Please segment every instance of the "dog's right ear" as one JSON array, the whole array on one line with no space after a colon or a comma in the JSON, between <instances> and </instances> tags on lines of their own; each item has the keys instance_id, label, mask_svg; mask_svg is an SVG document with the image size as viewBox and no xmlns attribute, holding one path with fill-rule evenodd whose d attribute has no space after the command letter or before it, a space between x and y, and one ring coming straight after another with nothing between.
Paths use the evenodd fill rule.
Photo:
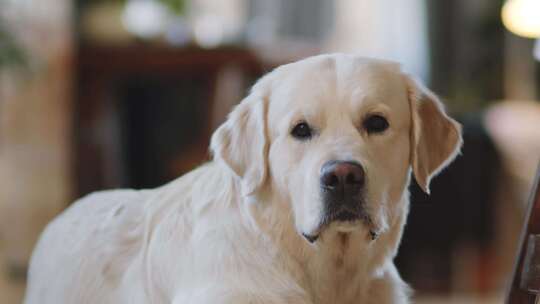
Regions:
<instances>
[{"instance_id":1,"label":"dog's right ear","mask_svg":"<svg viewBox=\"0 0 540 304\"><path fill-rule=\"evenodd\" d=\"M263 91L259 89L255 86L251 93L229 114L228 118L213 134L210 147L216 161L224 163L237 177L241 179L242 195L248 195L253 194L265 181L267 173L267 159L268 149L266 125L266 115L267 101Z\"/></svg>"}]
</instances>

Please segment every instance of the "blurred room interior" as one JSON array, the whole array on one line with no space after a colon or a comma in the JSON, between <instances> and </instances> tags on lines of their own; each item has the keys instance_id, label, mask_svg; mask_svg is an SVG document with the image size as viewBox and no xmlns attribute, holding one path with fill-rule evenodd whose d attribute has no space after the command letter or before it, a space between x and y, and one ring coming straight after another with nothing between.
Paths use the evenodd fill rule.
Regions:
<instances>
[{"instance_id":1,"label":"blurred room interior","mask_svg":"<svg viewBox=\"0 0 540 304\"><path fill-rule=\"evenodd\" d=\"M404 279L415 288L417 303L499 303L509 280L526 202L540 156L540 3L535 0L376 1L272 0L76 0L5 0L0 3L0 197L0 303L20 303L24 290L27 264L36 239L47 222L79 197L95 190L122 187L144 188L160 186L209 159L207 148L210 135L258 77L278 65L311 55L329 52L349 52L401 61L404 70L417 76L444 99L449 110L464 126L465 147L457 161L434 181L431 196L424 196L413 184L412 191L413 204L397 262Z\"/></svg>"}]
</instances>

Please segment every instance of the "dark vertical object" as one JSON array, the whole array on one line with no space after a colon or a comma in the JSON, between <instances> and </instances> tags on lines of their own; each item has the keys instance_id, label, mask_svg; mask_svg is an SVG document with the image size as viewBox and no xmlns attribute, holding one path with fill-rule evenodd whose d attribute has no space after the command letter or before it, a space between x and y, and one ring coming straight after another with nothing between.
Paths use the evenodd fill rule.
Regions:
<instances>
[{"instance_id":1,"label":"dark vertical object","mask_svg":"<svg viewBox=\"0 0 540 304\"><path fill-rule=\"evenodd\" d=\"M455 58L451 55L455 52L455 28L452 21L455 17L455 1L426 1L427 11L428 11L427 18L430 55L431 69L430 73L431 77L429 87L442 96L446 96L450 94L448 85L451 81L451 67L455 65L454 62Z\"/></svg>"},{"instance_id":2,"label":"dark vertical object","mask_svg":"<svg viewBox=\"0 0 540 304\"><path fill-rule=\"evenodd\" d=\"M428 32L430 43L431 80L430 87L438 94L449 100L450 108L462 111L478 110L495 100L500 100L503 96L504 28L501 21L500 12L503 1L478 1L459 0L455 1L426 1L428 12Z\"/></svg>"},{"instance_id":3,"label":"dark vertical object","mask_svg":"<svg viewBox=\"0 0 540 304\"><path fill-rule=\"evenodd\" d=\"M526 251L528 244L528 235L540 234L540 165L538 170L531 194L527 212L525 216L523 229L520 240L520 247L516 259L516 263L509 292L505 302L509 304L535 304L535 296L527 291L520 288L523 270L525 266L524 262ZM539 265L533 265L537 267Z\"/></svg>"},{"instance_id":4,"label":"dark vertical object","mask_svg":"<svg viewBox=\"0 0 540 304\"><path fill-rule=\"evenodd\" d=\"M206 138L205 129L208 118L206 114L211 112L210 103L211 98L208 88L212 86L209 79L200 76L180 77L173 79L169 79L150 74L125 80L125 85L119 87L118 99L121 115L123 158L126 163L126 183L122 187L147 188L157 187L169 181L176 176L171 176L170 165L186 148L198 144L200 138Z\"/></svg>"}]
</instances>

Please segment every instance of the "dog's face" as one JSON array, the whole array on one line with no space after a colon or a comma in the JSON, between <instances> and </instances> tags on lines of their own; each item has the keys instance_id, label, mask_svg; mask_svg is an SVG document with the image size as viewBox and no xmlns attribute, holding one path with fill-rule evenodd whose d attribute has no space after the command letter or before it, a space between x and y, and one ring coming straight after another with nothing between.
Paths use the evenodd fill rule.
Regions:
<instances>
[{"instance_id":1,"label":"dog's face","mask_svg":"<svg viewBox=\"0 0 540 304\"><path fill-rule=\"evenodd\" d=\"M402 200L412 167L419 184L427 191L430 177L454 156L461 143L459 125L445 115L437 98L402 73L397 64L345 55L331 55L314 57L279 68L262 79L254 88L251 94L231 114L228 121L214 134L212 148L217 157L222 160L241 178L244 194L249 195L268 185L271 191L278 191L289 201L297 231L312 243L326 229L347 232L362 228L374 236L387 229Z\"/></svg>"},{"instance_id":2,"label":"dog's face","mask_svg":"<svg viewBox=\"0 0 540 304\"><path fill-rule=\"evenodd\" d=\"M349 230L366 223L372 229L383 229L386 220L384 216L392 204L400 200L408 176L409 160L409 133L411 121L405 83L397 67L389 64L364 60L336 60L332 58L323 58L292 69L279 80L284 83L276 87L271 96L268 111L268 127L270 140L269 163L271 175L280 191L289 193L295 216L296 226L301 233L312 239L331 223L339 230Z\"/></svg>"}]
</instances>

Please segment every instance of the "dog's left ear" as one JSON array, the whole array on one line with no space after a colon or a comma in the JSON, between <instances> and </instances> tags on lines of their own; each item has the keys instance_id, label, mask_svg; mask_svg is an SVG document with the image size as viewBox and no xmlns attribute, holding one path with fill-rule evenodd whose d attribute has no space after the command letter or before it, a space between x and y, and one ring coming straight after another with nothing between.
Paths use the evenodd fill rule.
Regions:
<instances>
[{"instance_id":1,"label":"dog's left ear","mask_svg":"<svg viewBox=\"0 0 540 304\"><path fill-rule=\"evenodd\" d=\"M459 152L462 145L461 125L447 115L440 100L429 90L420 83L409 76L405 75L405 80L407 85L409 102L411 111L410 150L411 164L416 181L423 191L429 194L429 185L431 178L437 174L449 164L456 156Z\"/></svg>"},{"instance_id":2,"label":"dog's left ear","mask_svg":"<svg viewBox=\"0 0 540 304\"><path fill-rule=\"evenodd\" d=\"M215 160L222 162L233 171L236 176L241 179L242 195L248 195L253 194L265 181L267 173L267 158L268 148L266 126L266 98L260 90L253 89L251 93L230 113L227 120L216 130L212 136L210 148L213 153Z\"/></svg>"}]
</instances>

